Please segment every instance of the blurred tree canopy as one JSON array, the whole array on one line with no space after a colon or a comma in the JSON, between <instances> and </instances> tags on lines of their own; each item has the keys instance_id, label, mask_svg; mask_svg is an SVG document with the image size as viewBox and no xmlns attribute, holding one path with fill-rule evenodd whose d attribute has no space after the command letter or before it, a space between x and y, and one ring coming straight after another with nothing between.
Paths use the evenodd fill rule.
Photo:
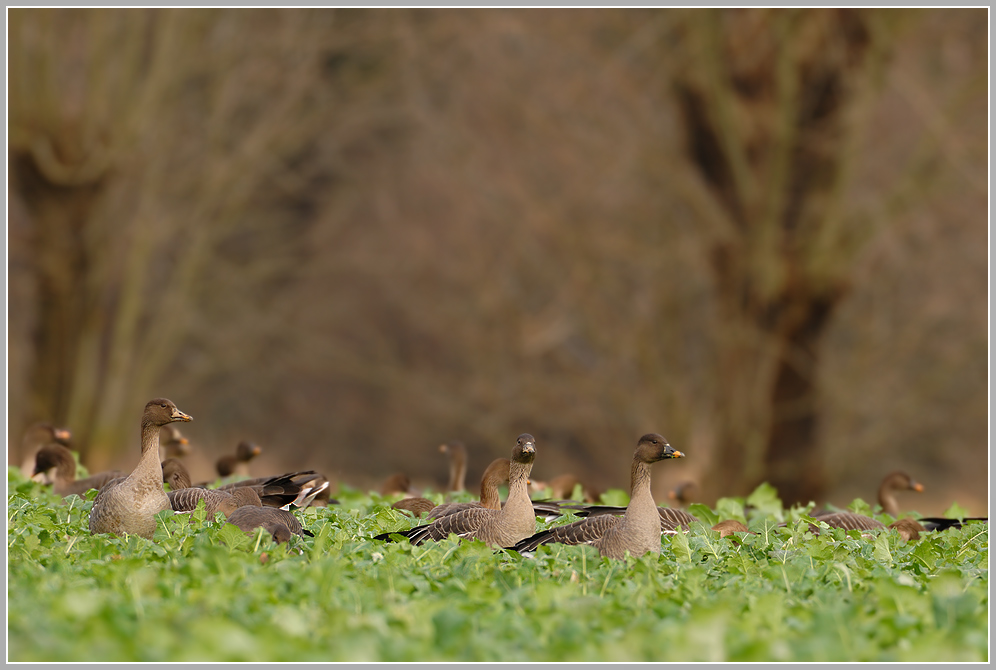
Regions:
<instances>
[{"instance_id":1,"label":"blurred tree canopy","mask_svg":"<svg viewBox=\"0 0 996 670\"><path fill-rule=\"evenodd\" d=\"M708 498L745 494L762 479L773 482L788 502L824 499L833 490L870 499L881 476L896 466L986 495L987 417L987 10L790 10L10 9L9 17L8 434L12 447L35 419L65 424L90 469L131 464L138 456L138 417L147 399L165 395L195 417L188 431L202 450L220 454L245 437L268 446L284 468L315 467L364 484L401 469L426 483L446 481L436 444L457 437L471 448L471 478L526 430L540 440L535 476L573 471L601 488L626 485L629 456L640 433L658 430L689 457L655 476L655 490L678 478L698 477Z\"/></svg>"}]
</instances>

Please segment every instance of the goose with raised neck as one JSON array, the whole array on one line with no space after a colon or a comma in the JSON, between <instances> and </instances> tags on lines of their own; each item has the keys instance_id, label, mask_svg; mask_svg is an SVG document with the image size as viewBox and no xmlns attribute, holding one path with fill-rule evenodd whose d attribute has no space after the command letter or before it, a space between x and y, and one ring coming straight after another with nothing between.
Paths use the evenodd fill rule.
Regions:
<instances>
[{"instance_id":1,"label":"goose with raised neck","mask_svg":"<svg viewBox=\"0 0 996 670\"><path fill-rule=\"evenodd\" d=\"M603 514L588 517L567 525L551 528L524 539L514 545L505 545L520 552L534 551L540 544L550 543L577 544L589 544L597 548L601 556L622 560L627 554L636 557L648 553L661 553L661 518L651 492L651 465L661 460L684 457L682 453L676 450L658 433L647 433L638 440L631 467L631 499L623 515Z\"/></svg>"},{"instance_id":2,"label":"goose with raised neck","mask_svg":"<svg viewBox=\"0 0 996 670\"><path fill-rule=\"evenodd\" d=\"M246 440L243 440L237 445L235 453L226 455L219 458L216 462L216 470L220 478L234 476L249 477L248 463L254 458L260 454L262 450L260 446Z\"/></svg>"},{"instance_id":3,"label":"goose with raised neck","mask_svg":"<svg viewBox=\"0 0 996 670\"><path fill-rule=\"evenodd\" d=\"M172 508L163 486L160 456L160 428L168 423L180 421L186 422L191 421L192 417L180 411L172 401L164 398L156 398L147 403L142 415L141 425L142 455L136 468L122 481L104 487L96 497L90 512L89 527L91 534L112 533L118 535L133 534L152 539L156 528L155 514Z\"/></svg>"},{"instance_id":4,"label":"goose with raised neck","mask_svg":"<svg viewBox=\"0 0 996 670\"><path fill-rule=\"evenodd\" d=\"M404 498L392 504L392 508L405 511L413 511L415 515L428 514L428 518L439 518L466 509L478 507L483 507L491 509L501 509L499 487L509 481L510 466L511 462L507 457L493 460L481 477L481 496L479 501L461 502L445 502L439 505L424 497L414 497Z\"/></svg>"},{"instance_id":5,"label":"goose with raised neck","mask_svg":"<svg viewBox=\"0 0 996 670\"><path fill-rule=\"evenodd\" d=\"M429 524L396 533L379 534L376 539L391 541L391 535L397 534L405 536L415 545L428 540L440 541L452 534L464 539L478 539L493 547L498 548L511 545L535 532L536 518L528 492L528 479L536 454L535 438L527 432L518 437L512 451L509 473L509 488L508 501L499 509L477 507L463 510L442 517Z\"/></svg>"}]
</instances>

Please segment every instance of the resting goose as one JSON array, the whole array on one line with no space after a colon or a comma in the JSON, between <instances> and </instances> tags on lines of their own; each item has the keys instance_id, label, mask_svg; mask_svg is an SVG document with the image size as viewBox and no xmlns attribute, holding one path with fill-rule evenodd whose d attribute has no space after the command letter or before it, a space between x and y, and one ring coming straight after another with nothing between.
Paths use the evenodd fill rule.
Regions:
<instances>
[{"instance_id":1,"label":"resting goose","mask_svg":"<svg viewBox=\"0 0 996 670\"><path fill-rule=\"evenodd\" d=\"M894 471L886 475L881 482L878 492L878 501L884 512L894 517L899 515L899 506L893 494L894 491L909 490L920 492L924 490L923 485L913 479L903 471ZM820 510L810 514L815 518L826 523L832 527L837 527L847 530L860 530L864 531L885 528L884 524L868 516L846 511L830 511ZM810 523L810 530L816 534L816 527Z\"/></svg>"},{"instance_id":2,"label":"resting goose","mask_svg":"<svg viewBox=\"0 0 996 670\"><path fill-rule=\"evenodd\" d=\"M57 443L66 447L70 447L71 435L70 430L57 427L47 422L36 422L27 428L22 439L22 451L24 458L21 469L25 477L34 478L37 452L44 446L53 443Z\"/></svg>"},{"instance_id":3,"label":"resting goose","mask_svg":"<svg viewBox=\"0 0 996 670\"><path fill-rule=\"evenodd\" d=\"M81 496L91 489L99 489L112 480L119 477L123 477L125 473L116 470L99 473L80 480L76 480L76 461L71 451L60 443L54 442L44 446L36 453L34 475L45 474L47 478L51 480L53 493L64 497L73 494Z\"/></svg>"},{"instance_id":4,"label":"resting goose","mask_svg":"<svg viewBox=\"0 0 996 670\"><path fill-rule=\"evenodd\" d=\"M452 534L464 539L478 539L495 548L509 546L528 536L535 531L536 518L528 492L528 478L536 453L534 436L524 433L518 437L513 449L509 473L509 493L507 503L499 509L472 507L442 517L429 524L416 527L406 531L378 535L375 539L390 541L393 534L405 535L412 544L420 544L427 540L439 541Z\"/></svg>"},{"instance_id":5,"label":"resting goose","mask_svg":"<svg viewBox=\"0 0 996 670\"><path fill-rule=\"evenodd\" d=\"M217 490L227 491L231 492L238 488L249 487L254 489L264 506L287 509L292 506L299 507L307 507L313 499L329 487L329 482L327 478L313 470L307 470L266 477L237 481L218 487Z\"/></svg>"},{"instance_id":6,"label":"resting goose","mask_svg":"<svg viewBox=\"0 0 996 670\"><path fill-rule=\"evenodd\" d=\"M600 514L582 519L573 523L548 529L509 546L520 553L534 550L541 544L553 542L567 544L590 544L596 547L602 556L622 560L626 555L639 556L649 552L661 553L662 520L651 494L651 464L661 460L684 457L682 453L672 448L660 434L650 433L640 437L633 459L631 471L631 498L623 516Z\"/></svg>"},{"instance_id":7,"label":"resting goose","mask_svg":"<svg viewBox=\"0 0 996 670\"><path fill-rule=\"evenodd\" d=\"M456 440L440 445L439 450L440 452L449 456L450 460L449 481L447 487L447 491L454 492L459 492L465 490L465 480L467 468L467 454L465 446L462 442Z\"/></svg>"},{"instance_id":8,"label":"resting goose","mask_svg":"<svg viewBox=\"0 0 996 670\"><path fill-rule=\"evenodd\" d=\"M925 531L944 530L951 528L961 528L965 522L969 522L976 521L986 523L988 522L988 517L967 517L959 519L955 518L937 517L924 517L917 520L924 526Z\"/></svg>"},{"instance_id":9,"label":"resting goose","mask_svg":"<svg viewBox=\"0 0 996 670\"><path fill-rule=\"evenodd\" d=\"M142 456L136 468L123 481L103 487L95 499L90 512L89 527L91 534L107 533L139 535L148 539L153 537L156 526L155 514L172 508L163 487L162 474L159 451L159 430L161 426L178 421L191 422L192 417L178 410L173 402L164 398L156 398L146 403L141 422Z\"/></svg>"},{"instance_id":10,"label":"resting goose","mask_svg":"<svg viewBox=\"0 0 996 670\"><path fill-rule=\"evenodd\" d=\"M430 500L420 497L404 498L391 505L394 509L415 511L417 516L424 513L428 513L428 518L435 519L470 508L485 508L499 510L502 506L499 489L501 485L508 483L511 461L507 458L494 459L483 474L481 481L481 497L479 501L461 502L445 502L437 506Z\"/></svg>"},{"instance_id":11,"label":"resting goose","mask_svg":"<svg viewBox=\"0 0 996 670\"><path fill-rule=\"evenodd\" d=\"M183 513L195 511L200 500L204 500L205 504L206 518L213 519L216 513L220 512L227 518L237 509L244 506L262 507L259 497L253 489L248 487L240 487L231 492L210 489L196 488L187 488L171 491L167 493L172 509L176 512Z\"/></svg>"},{"instance_id":12,"label":"resting goose","mask_svg":"<svg viewBox=\"0 0 996 670\"><path fill-rule=\"evenodd\" d=\"M170 490L178 490L192 487L190 476L186 468L179 459L172 457L164 460L161 464L163 475L163 482L170 485Z\"/></svg>"},{"instance_id":13,"label":"resting goose","mask_svg":"<svg viewBox=\"0 0 996 670\"><path fill-rule=\"evenodd\" d=\"M237 445L235 455L231 454L220 457L216 462L216 467L219 477L224 478L234 475L245 476L249 476L248 465L249 461L256 457L262 452L261 447L248 441L243 440Z\"/></svg>"},{"instance_id":14,"label":"resting goose","mask_svg":"<svg viewBox=\"0 0 996 670\"><path fill-rule=\"evenodd\" d=\"M728 519L720 522L712 526L712 530L719 532L721 538L724 538L735 533L748 533L755 534L746 527L742 522L732 519Z\"/></svg>"},{"instance_id":15,"label":"resting goose","mask_svg":"<svg viewBox=\"0 0 996 670\"><path fill-rule=\"evenodd\" d=\"M297 518L292 512L274 507L243 506L237 508L228 516L227 521L235 525L245 532L250 532L259 527L265 527L273 536L275 526L280 524L292 533L301 536L314 536L311 532L303 528Z\"/></svg>"}]
</instances>

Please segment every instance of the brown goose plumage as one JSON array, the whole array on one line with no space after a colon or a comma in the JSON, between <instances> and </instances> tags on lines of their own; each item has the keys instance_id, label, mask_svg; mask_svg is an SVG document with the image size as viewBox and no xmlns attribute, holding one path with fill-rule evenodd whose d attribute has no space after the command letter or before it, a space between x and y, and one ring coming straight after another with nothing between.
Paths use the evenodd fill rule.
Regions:
<instances>
[{"instance_id":1,"label":"brown goose plumage","mask_svg":"<svg viewBox=\"0 0 996 670\"><path fill-rule=\"evenodd\" d=\"M523 434L518 437L512 453L509 477L509 493L507 503L499 509L479 507L466 509L442 517L429 524L398 533L405 536L415 545L428 540L440 541L452 534L464 539L478 539L493 547L510 546L535 531L536 518L528 494L528 478L536 454L535 440L530 434ZM394 533L384 533L375 538L389 541Z\"/></svg>"},{"instance_id":2,"label":"brown goose plumage","mask_svg":"<svg viewBox=\"0 0 996 670\"><path fill-rule=\"evenodd\" d=\"M657 507L658 514L660 518L662 533L675 533L679 527L684 530L689 530L691 524L699 519L685 511L677 508ZM586 517L593 517L605 515L614 515L619 516L624 515L628 507L603 505L575 505L564 501L560 506L569 510L577 516Z\"/></svg>"},{"instance_id":3,"label":"brown goose plumage","mask_svg":"<svg viewBox=\"0 0 996 670\"><path fill-rule=\"evenodd\" d=\"M295 515L290 511L272 507L242 506L233 511L228 517L228 522L235 525L244 531L249 532L259 527L265 527L269 524L279 524L285 526L291 533L301 536L314 536L311 532L303 528ZM274 532L268 528L272 534Z\"/></svg>"},{"instance_id":4,"label":"brown goose plumage","mask_svg":"<svg viewBox=\"0 0 996 670\"><path fill-rule=\"evenodd\" d=\"M894 517L899 514L899 506L893 494L894 491L907 490L922 492L924 487L903 471L894 471L886 475L881 482L878 492L878 501L884 512ZM810 515L815 518L826 523L830 526L850 530L859 530L864 531L885 528L885 524L871 517L847 511L835 511L817 510ZM818 528L810 523L810 531L818 535Z\"/></svg>"},{"instance_id":5,"label":"brown goose plumage","mask_svg":"<svg viewBox=\"0 0 996 670\"><path fill-rule=\"evenodd\" d=\"M234 489L246 487L253 488L264 506L286 509L290 507L307 507L315 497L328 488L329 482L327 478L313 470L308 470L288 473L269 477L262 477L234 482L218 487L217 490L232 492Z\"/></svg>"},{"instance_id":6,"label":"brown goose plumage","mask_svg":"<svg viewBox=\"0 0 996 670\"><path fill-rule=\"evenodd\" d=\"M160 442L165 454L166 458L179 458L191 454L191 449L189 441L180 431L175 425L171 424L163 427L160 432Z\"/></svg>"},{"instance_id":7,"label":"brown goose plumage","mask_svg":"<svg viewBox=\"0 0 996 670\"><path fill-rule=\"evenodd\" d=\"M686 506L695 501L698 491L698 486L696 482L689 480L685 480L668 493L668 498L680 506Z\"/></svg>"},{"instance_id":8,"label":"brown goose plumage","mask_svg":"<svg viewBox=\"0 0 996 670\"><path fill-rule=\"evenodd\" d=\"M465 490L465 480L467 468L467 454L465 446L462 442L455 440L440 445L439 450L442 453L448 455L450 460L449 469L449 480L447 486L447 491L454 492L459 492Z\"/></svg>"},{"instance_id":9,"label":"brown goose plumage","mask_svg":"<svg viewBox=\"0 0 996 670\"><path fill-rule=\"evenodd\" d=\"M186 468L178 458L172 457L164 460L161 464L163 475L163 482L169 485L172 491L189 488L193 487L189 473Z\"/></svg>"},{"instance_id":10,"label":"brown goose plumage","mask_svg":"<svg viewBox=\"0 0 996 670\"><path fill-rule=\"evenodd\" d=\"M500 510L502 506L500 498L499 487L509 482L511 462L508 458L499 458L491 462L482 475L480 489L480 500L460 503L456 502L444 503L435 507L428 516L431 518L440 518L466 509L481 508Z\"/></svg>"},{"instance_id":11,"label":"brown goose plumage","mask_svg":"<svg viewBox=\"0 0 996 670\"><path fill-rule=\"evenodd\" d=\"M919 532L926 532L926 528L916 520L910 517L906 517L898 520L889 525L889 528L896 530L905 541L915 541L919 539Z\"/></svg>"},{"instance_id":12,"label":"brown goose plumage","mask_svg":"<svg viewBox=\"0 0 996 670\"><path fill-rule=\"evenodd\" d=\"M548 529L516 543L512 548L520 552L533 551L541 544L553 542L568 544L591 544L599 550L600 555L616 559L624 558L628 554L637 557L649 552L661 553L661 518L651 492L651 464L661 460L684 457L682 453L673 449L660 434L650 433L641 437L634 454L631 471L631 499L623 516L604 514L590 516L573 523Z\"/></svg>"},{"instance_id":13,"label":"brown goose plumage","mask_svg":"<svg viewBox=\"0 0 996 670\"><path fill-rule=\"evenodd\" d=\"M71 433L68 429L57 427L47 422L36 422L27 428L22 439L22 453L24 457L21 470L25 477L34 478L36 462L36 454L43 446L54 443L67 447L71 446Z\"/></svg>"},{"instance_id":14,"label":"brown goose plumage","mask_svg":"<svg viewBox=\"0 0 996 670\"><path fill-rule=\"evenodd\" d=\"M721 521L712 526L712 530L719 532L721 537L725 538L736 533L749 533L754 534L740 521L733 519Z\"/></svg>"},{"instance_id":15,"label":"brown goose plumage","mask_svg":"<svg viewBox=\"0 0 996 670\"><path fill-rule=\"evenodd\" d=\"M155 514L172 508L163 486L159 449L159 427L175 421L191 421L192 417L178 410L173 402L164 398L156 398L147 403L143 412L141 423L142 455L138 464L131 474L117 484L105 486L96 497L90 512L89 525L91 534L107 533L122 534L134 534L151 539L156 528Z\"/></svg>"},{"instance_id":16,"label":"brown goose plumage","mask_svg":"<svg viewBox=\"0 0 996 670\"><path fill-rule=\"evenodd\" d=\"M213 519L216 513L221 512L227 519L237 508L248 505L258 507L262 505L260 499L254 490L248 487L240 487L231 492L200 488L187 488L171 491L167 493L172 509L176 512L191 512L195 510L200 500L205 500L206 519Z\"/></svg>"},{"instance_id":17,"label":"brown goose plumage","mask_svg":"<svg viewBox=\"0 0 996 670\"><path fill-rule=\"evenodd\" d=\"M230 454L220 457L216 462L216 467L219 477L225 478L234 475L245 476L249 476L248 464L251 460L260 454L262 450L261 447L251 442L243 440L237 445L235 454Z\"/></svg>"},{"instance_id":18,"label":"brown goose plumage","mask_svg":"<svg viewBox=\"0 0 996 670\"><path fill-rule=\"evenodd\" d=\"M392 508L402 511L412 512L414 516L418 517L431 511L437 506L433 501L423 497L408 497L400 500L392 504Z\"/></svg>"},{"instance_id":19,"label":"brown goose plumage","mask_svg":"<svg viewBox=\"0 0 996 670\"><path fill-rule=\"evenodd\" d=\"M896 518L899 513L899 506L893 493L897 491L902 491L911 490L919 493L924 490L923 485L913 479L907 473L900 471L894 471L885 476L880 485L878 493L878 500L884 512Z\"/></svg>"},{"instance_id":20,"label":"brown goose plumage","mask_svg":"<svg viewBox=\"0 0 996 670\"><path fill-rule=\"evenodd\" d=\"M34 473L39 475L43 473L52 480L52 490L56 495L65 496L73 494L82 496L91 489L99 489L112 480L119 477L123 477L125 473L117 470L102 472L80 480L76 480L76 462L71 450L59 443L51 443L42 447L36 454Z\"/></svg>"}]
</instances>

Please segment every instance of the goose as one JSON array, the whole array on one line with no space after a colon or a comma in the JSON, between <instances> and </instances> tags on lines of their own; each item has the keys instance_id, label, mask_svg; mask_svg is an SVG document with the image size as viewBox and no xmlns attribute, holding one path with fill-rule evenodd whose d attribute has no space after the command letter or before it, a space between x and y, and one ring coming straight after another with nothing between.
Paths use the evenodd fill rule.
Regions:
<instances>
[{"instance_id":1,"label":"goose","mask_svg":"<svg viewBox=\"0 0 996 670\"><path fill-rule=\"evenodd\" d=\"M453 440L439 446L439 452L449 456L450 462L449 481L447 487L447 491L454 492L459 492L465 490L465 480L467 468L467 453L465 445L461 441Z\"/></svg>"},{"instance_id":2,"label":"goose","mask_svg":"<svg viewBox=\"0 0 996 670\"><path fill-rule=\"evenodd\" d=\"M160 442L165 452L166 458L178 458L191 454L191 447L188 439L184 437L178 428L174 424L169 424L161 428L160 435Z\"/></svg>"},{"instance_id":3,"label":"goose","mask_svg":"<svg viewBox=\"0 0 996 670\"><path fill-rule=\"evenodd\" d=\"M136 468L122 481L102 488L95 499L89 515L89 527L91 534L112 533L117 535L133 534L152 539L156 528L155 514L172 508L163 487L159 448L160 427L172 422L190 422L192 417L180 411L172 401L164 398L156 398L146 404L141 421L142 456Z\"/></svg>"},{"instance_id":4,"label":"goose","mask_svg":"<svg viewBox=\"0 0 996 670\"><path fill-rule=\"evenodd\" d=\"M307 507L315 498L330 486L327 478L313 470L305 470L267 477L262 477L234 482L220 486L217 490L232 492L236 488L249 487L254 489L264 506L286 509L290 507Z\"/></svg>"},{"instance_id":5,"label":"goose","mask_svg":"<svg viewBox=\"0 0 996 670\"><path fill-rule=\"evenodd\" d=\"M161 462L161 466L163 474L163 482L170 485L170 489L173 491L192 487L190 475L186 468L178 458L174 457L170 457Z\"/></svg>"},{"instance_id":6,"label":"goose","mask_svg":"<svg viewBox=\"0 0 996 670\"><path fill-rule=\"evenodd\" d=\"M99 489L113 479L124 476L123 472L117 470L102 472L80 480L76 480L76 461L71 451L57 441L44 446L35 454L34 475L44 474L52 483L52 489L53 493L60 496L77 495L82 496L90 489Z\"/></svg>"},{"instance_id":7,"label":"goose","mask_svg":"<svg viewBox=\"0 0 996 670\"><path fill-rule=\"evenodd\" d=\"M237 509L244 506L263 506L255 490L249 487L239 487L231 492L210 489L196 488L185 488L171 491L167 493L172 509L176 512L182 513L193 512L201 499L205 501L206 519L213 519L216 513L221 512L227 519Z\"/></svg>"},{"instance_id":8,"label":"goose","mask_svg":"<svg viewBox=\"0 0 996 670\"><path fill-rule=\"evenodd\" d=\"M676 503L680 506L684 507L694 502L698 492L698 486L696 482L691 480L685 480L668 493L668 498Z\"/></svg>"},{"instance_id":9,"label":"goose","mask_svg":"<svg viewBox=\"0 0 996 670\"><path fill-rule=\"evenodd\" d=\"M387 478L381 485L379 489L380 495L385 497L400 494L407 496L411 496L417 492L412 487L411 480L407 474L401 473L397 473Z\"/></svg>"},{"instance_id":10,"label":"goose","mask_svg":"<svg viewBox=\"0 0 996 670\"><path fill-rule=\"evenodd\" d=\"M235 454L231 454L220 457L216 462L216 467L219 477L223 478L235 475L249 477L248 465L249 461L259 455L262 451L261 447L251 442L243 440L237 445Z\"/></svg>"},{"instance_id":11,"label":"goose","mask_svg":"<svg viewBox=\"0 0 996 670\"><path fill-rule=\"evenodd\" d=\"M24 458L21 469L22 474L26 477L35 479L36 454L44 446L55 442L66 447L71 447L72 434L68 429L57 427L47 422L36 422L27 428L22 439L22 451Z\"/></svg>"},{"instance_id":12,"label":"goose","mask_svg":"<svg viewBox=\"0 0 996 670\"><path fill-rule=\"evenodd\" d=\"M899 515L899 506L893 494L894 491L909 490L920 492L924 490L923 485L911 478L907 473L900 471L889 472L883 479L878 490L878 501L884 512L894 517ZM847 511L836 511L820 510L812 513L812 517L827 524L832 527L837 527L847 530L860 530L864 531L885 528L885 524L865 515ZM810 532L817 533L816 526L810 523Z\"/></svg>"},{"instance_id":13,"label":"goose","mask_svg":"<svg viewBox=\"0 0 996 670\"><path fill-rule=\"evenodd\" d=\"M517 437L513 448L509 472L509 491L507 503L499 509L480 507L473 507L443 516L429 524L416 527L406 531L384 533L374 538L380 540L391 541L394 534L403 535L413 544L420 544L427 540L442 540L453 534L464 539L479 539L495 549L511 545L535 532L536 518L528 492L528 478L536 453L535 438L526 432Z\"/></svg>"},{"instance_id":14,"label":"goose","mask_svg":"<svg viewBox=\"0 0 996 670\"><path fill-rule=\"evenodd\" d=\"M661 518L651 492L651 464L662 460L685 457L683 453L674 449L662 436L656 433L647 433L639 439L631 466L631 499L622 517L611 514L597 514L566 525L551 528L524 539L509 547L520 553L533 551L541 544L553 542L567 544L589 544L597 548L601 556L622 560L627 554L636 557L649 553L660 553L662 526Z\"/></svg>"},{"instance_id":15,"label":"goose","mask_svg":"<svg viewBox=\"0 0 996 670\"><path fill-rule=\"evenodd\" d=\"M267 528L270 533L274 534L273 528L277 525L285 526L291 533L301 536L314 536L313 533L303 528L295 515L290 511L272 507L249 505L236 508L227 518L228 523L235 525L245 532L250 532L259 527Z\"/></svg>"},{"instance_id":16,"label":"goose","mask_svg":"<svg viewBox=\"0 0 996 670\"><path fill-rule=\"evenodd\" d=\"M988 523L988 517L965 517L960 519L956 518L936 517L923 517L917 520L923 526L926 531L936 531L946 530L950 528L961 528L967 522L979 522Z\"/></svg>"},{"instance_id":17,"label":"goose","mask_svg":"<svg viewBox=\"0 0 996 670\"><path fill-rule=\"evenodd\" d=\"M658 506L657 509L663 533L673 534L680 528L685 531L689 530L691 524L699 519L682 509ZM568 501L560 503L561 507L569 510L577 516L591 518L602 515L624 515L628 507L603 505L586 505L574 504Z\"/></svg>"},{"instance_id":18,"label":"goose","mask_svg":"<svg viewBox=\"0 0 996 670\"><path fill-rule=\"evenodd\" d=\"M720 537L723 538L736 533L747 533L756 534L751 531L740 521L733 519L721 521L720 522L711 527L711 529L720 533Z\"/></svg>"}]
</instances>

